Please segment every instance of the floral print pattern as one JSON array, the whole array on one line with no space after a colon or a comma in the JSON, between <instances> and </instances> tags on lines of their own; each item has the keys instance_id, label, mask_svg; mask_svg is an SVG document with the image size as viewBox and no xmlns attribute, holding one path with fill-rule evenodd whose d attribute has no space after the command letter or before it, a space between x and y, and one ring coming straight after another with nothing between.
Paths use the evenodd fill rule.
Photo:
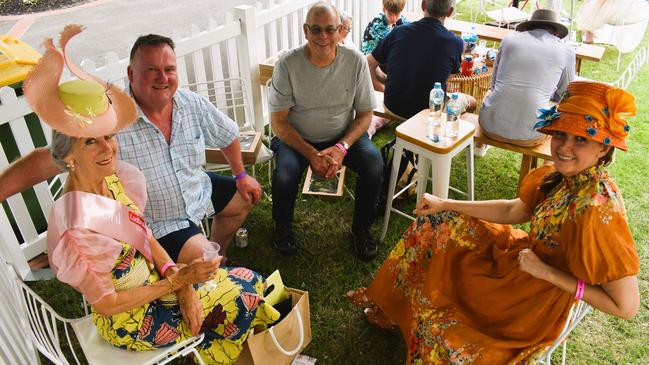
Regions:
<instances>
[{"instance_id":1,"label":"floral print pattern","mask_svg":"<svg viewBox=\"0 0 649 365\"><path fill-rule=\"evenodd\" d=\"M418 218L407 230L387 257L365 293L400 328L406 342L408 364L425 365L452 364L531 364L561 332L567 313L574 302L574 295L520 270L516 256L522 249L530 248L544 261L591 283L601 283L637 273L639 262L624 214L622 199L603 166L595 166L571 177L566 177L545 197L539 189L542 178L552 171L551 167L540 168L530 173L521 186L521 198L531 213L530 232L526 233L509 225L496 224L448 211ZM615 235L602 236L599 227L609 232L616 231Z\"/></svg>"},{"instance_id":2,"label":"floral print pattern","mask_svg":"<svg viewBox=\"0 0 649 365\"><path fill-rule=\"evenodd\" d=\"M383 40L391 30L387 22L387 18L383 12L381 12L368 24L364 32L361 48L362 53L366 55L371 53L381 40ZM409 20L405 17L402 14L395 24L397 26L409 23Z\"/></svg>"},{"instance_id":3,"label":"floral print pattern","mask_svg":"<svg viewBox=\"0 0 649 365\"><path fill-rule=\"evenodd\" d=\"M542 242L547 247L554 249L558 248L558 237L561 228L566 220L576 221L583 212L590 207L598 207L599 218L603 228L609 223L613 213L622 214L621 208L622 204L616 188L610 180L604 167L600 165L589 168L575 176L566 178L550 193L548 198L538 206L532 218L530 226L530 235L536 240Z\"/></svg>"},{"instance_id":4,"label":"floral print pattern","mask_svg":"<svg viewBox=\"0 0 649 365\"><path fill-rule=\"evenodd\" d=\"M259 325L267 325L279 319L279 313L264 302L265 278L249 269L220 267L215 275L214 280L217 284L215 290L204 286L197 287L197 293L203 306L205 318L201 330L205 335L205 339L197 348L206 364L234 364L252 327ZM192 336L184 321L176 300L167 301L162 298L144 305L112 316L104 317L93 311L93 320L102 337L114 346L135 351L144 351L172 345ZM131 247L128 243L122 242L122 251L115 263L112 275L117 291L125 282L127 287L152 284L160 280L158 273L142 254ZM137 207L126 195L116 175L106 178L108 185L116 200L137 211ZM143 267L146 271L144 278L140 277Z\"/></svg>"}]
</instances>

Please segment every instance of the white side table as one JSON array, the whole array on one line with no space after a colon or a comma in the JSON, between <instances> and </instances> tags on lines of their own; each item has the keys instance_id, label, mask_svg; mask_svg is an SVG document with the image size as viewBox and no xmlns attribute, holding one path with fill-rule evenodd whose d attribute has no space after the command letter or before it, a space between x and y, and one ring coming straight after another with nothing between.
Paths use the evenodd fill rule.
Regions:
<instances>
[{"instance_id":1,"label":"white side table","mask_svg":"<svg viewBox=\"0 0 649 365\"><path fill-rule=\"evenodd\" d=\"M396 181L402 154L404 149L411 151L419 156L417 179L417 201L421 198L426 191L428 180L432 181L432 194L442 198L447 198L449 188L466 196L470 200L474 200L473 136L475 132L475 126L471 123L460 119L460 125L458 137L454 139L445 138L436 143L428 138L428 130L427 119L429 111L425 109L404 122L396 128L396 139L393 162L389 184L383 228L380 240L385 239L391 211L414 220L412 216L392 207L393 201L396 196L404 192L405 188L395 194ZM449 186L452 158L467 148L467 192L463 192Z\"/></svg>"}]
</instances>

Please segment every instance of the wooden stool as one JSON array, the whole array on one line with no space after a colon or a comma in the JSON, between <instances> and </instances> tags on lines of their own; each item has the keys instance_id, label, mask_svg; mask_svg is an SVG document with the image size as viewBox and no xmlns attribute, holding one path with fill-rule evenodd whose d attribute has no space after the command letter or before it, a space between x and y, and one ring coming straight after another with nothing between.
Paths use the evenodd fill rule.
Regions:
<instances>
[{"instance_id":1,"label":"wooden stool","mask_svg":"<svg viewBox=\"0 0 649 365\"><path fill-rule=\"evenodd\" d=\"M530 170L536 167L538 159L551 160L550 139L546 139L542 144L535 146L528 147L520 146L500 141L494 140L485 135L480 129L477 114L469 113L465 113L460 117L464 120L473 124L476 129L474 139L476 142L489 145L522 154L521 166L519 173L519 178L517 192L517 196L523 178L528 174Z\"/></svg>"},{"instance_id":2,"label":"wooden stool","mask_svg":"<svg viewBox=\"0 0 649 365\"><path fill-rule=\"evenodd\" d=\"M391 120L395 120L399 122L404 122L406 119L389 112L384 105L384 93L379 91L374 91L375 99L377 105L373 111L373 115L387 119Z\"/></svg>"},{"instance_id":3,"label":"wooden stool","mask_svg":"<svg viewBox=\"0 0 649 365\"><path fill-rule=\"evenodd\" d=\"M408 189L410 185L395 194L396 181L402 154L404 149L411 151L419 155L417 182L417 201L425 194L428 181L432 180L432 191L434 195L445 199L448 195L452 158L465 149L468 149L467 157L467 179L468 191L465 193L451 187L451 189L467 196L469 200L473 200L474 196L473 141L475 126L471 123L461 120L458 137L454 139L444 138L438 143L432 141L427 137L428 131L427 118L430 110L425 109L403 123L396 128L396 139L394 155L386 203L386 208L382 233L380 240L384 239L387 231L390 215L392 211L403 216L415 220L413 217L392 207L393 199Z\"/></svg>"}]
</instances>

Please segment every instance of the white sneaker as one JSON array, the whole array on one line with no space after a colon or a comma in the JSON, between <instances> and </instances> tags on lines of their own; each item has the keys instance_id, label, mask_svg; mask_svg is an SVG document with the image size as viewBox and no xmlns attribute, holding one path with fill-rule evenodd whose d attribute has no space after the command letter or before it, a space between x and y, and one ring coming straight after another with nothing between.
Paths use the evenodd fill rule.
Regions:
<instances>
[{"instance_id":1,"label":"white sneaker","mask_svg":"<svg viewBox=\"0 0 649 365\"><path fill-rule=\"evenodd\" d=\"M479 147L478 148L477 143L474 147L474 155L477 157L483 157L485 156L487 152L492 146L485 144L483 144Z\"/></svg>"}]
</instances>

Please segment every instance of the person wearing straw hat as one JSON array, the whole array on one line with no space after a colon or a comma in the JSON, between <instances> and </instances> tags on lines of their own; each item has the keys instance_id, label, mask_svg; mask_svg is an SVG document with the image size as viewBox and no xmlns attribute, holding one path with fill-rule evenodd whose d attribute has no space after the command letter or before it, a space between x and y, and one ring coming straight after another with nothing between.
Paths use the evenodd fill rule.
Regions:
<instances>
[{"instance_id":1,"label":"person wearing straw hat","mask_svg":"<svg viewBox=\"0 0 649 365\"><path fill-rule=\"evenodd\" d=\"M120 159L130 162L145 174L149 198L144 214L154 235L175 261L186 263L202 256L202 248L207 240L199 228L203 217L214 215L209 240L219 242L222 246L221 252L225 253L235 233L261 195L261 187L257 181L246 173L241 158L237 124L214 107L208 100L188 90L178 89L174 43L170 38L153 34L138 37L132 48L128 70L130 91L137 103L138 117L136 123L116 134L120 144ZM52 160L48 149L39 148L14 163L0 175L0 201L39 182L63 172ZM234 177L220 175L202 170L205 163L204 145L222 149L228 160Z\"/></svg>"},{"instance_id":2,"label":"person wearing straw hat","mask_svg":"<svg viewBox=\"0 0 649 365\"><path fill-rule=\"evenodd\" d=\"M512 200L462 201L443 199L427 194L418 202L414 213L419 215L380 267L369 287L351 291L346 295L356 305L364 309L370 322L384 327L399 326L408 349L407 364L469 363L474 364L511 364L534 363L533 359L558 337L574 302L581 300L606 313L629 320L637 313L640 302L638 283L639 259L625 213L624 204L620 191L607 172L607 166L612 162L615 149L628 150L626 139L630 129L626 118L636 114L635 98L624 90L600 83L579 81L569 84L567 93L558 106L542 111L535 126L540 132L551 136L551 152L554 165L543 166L531 172L522 183L520 197ZM511 224L529 222L529 232L514 229Z\"/></svg>"},{"instance_id":3,"label":"person wearing straw hat","mask_svg":"<svg viewBox=\"0 0 649 365\"><path fill-rule=\"evenodd\" d=\"M25 98L41 120L53 128L51 149L52 159L69 173L61 196L54 204L50 213L47 237L48 259L53 272L59 280L70 285L83 294L91 306L94 322L101 336L112 345L135 351L142 351L169 346L201 333L205 333L204 343L197 348L204 362L211 364L234 364L249 333L254 326L270 324L279 318L279 313L264 301L263 292L265 278L249 269L219 267L220 259L196 260L182 267L176 266L151 233L140 209L146 204L146 187L143 174L132 165L117 159L118 144L115 134L132 125L137 117L137 106L127 93L81 70L67 57L66 48L69 40L82 31L80 25L67 25L60 36L61 51L56 49L51 39L46 39L44 56L24 81ZM64 64L78 79L59 84ZM217 285L192 286L211 280L217 281Z\"/></svg>"},{"instance_id":4,"label":"person wearing straw hat","mask_svg":"<svg viewBox=\"0 0 649 365\"><path fill-rule=\"evenodd\" d=\"M557 14L550 9L538 9L532 13L529 20L521 23L515 28L518 32L507 35L502 42L494 64L490 89L484 100L479 117L480 126L486 135L493 139L523 146L531 146L542 144L547 137L532 128L535 122L537 110L541 108L548 108L551 103L558 101L568 85L575 77L575 49L561 41L568 33L568 28L559 22Z\"/></svg>"}]
</instances>

